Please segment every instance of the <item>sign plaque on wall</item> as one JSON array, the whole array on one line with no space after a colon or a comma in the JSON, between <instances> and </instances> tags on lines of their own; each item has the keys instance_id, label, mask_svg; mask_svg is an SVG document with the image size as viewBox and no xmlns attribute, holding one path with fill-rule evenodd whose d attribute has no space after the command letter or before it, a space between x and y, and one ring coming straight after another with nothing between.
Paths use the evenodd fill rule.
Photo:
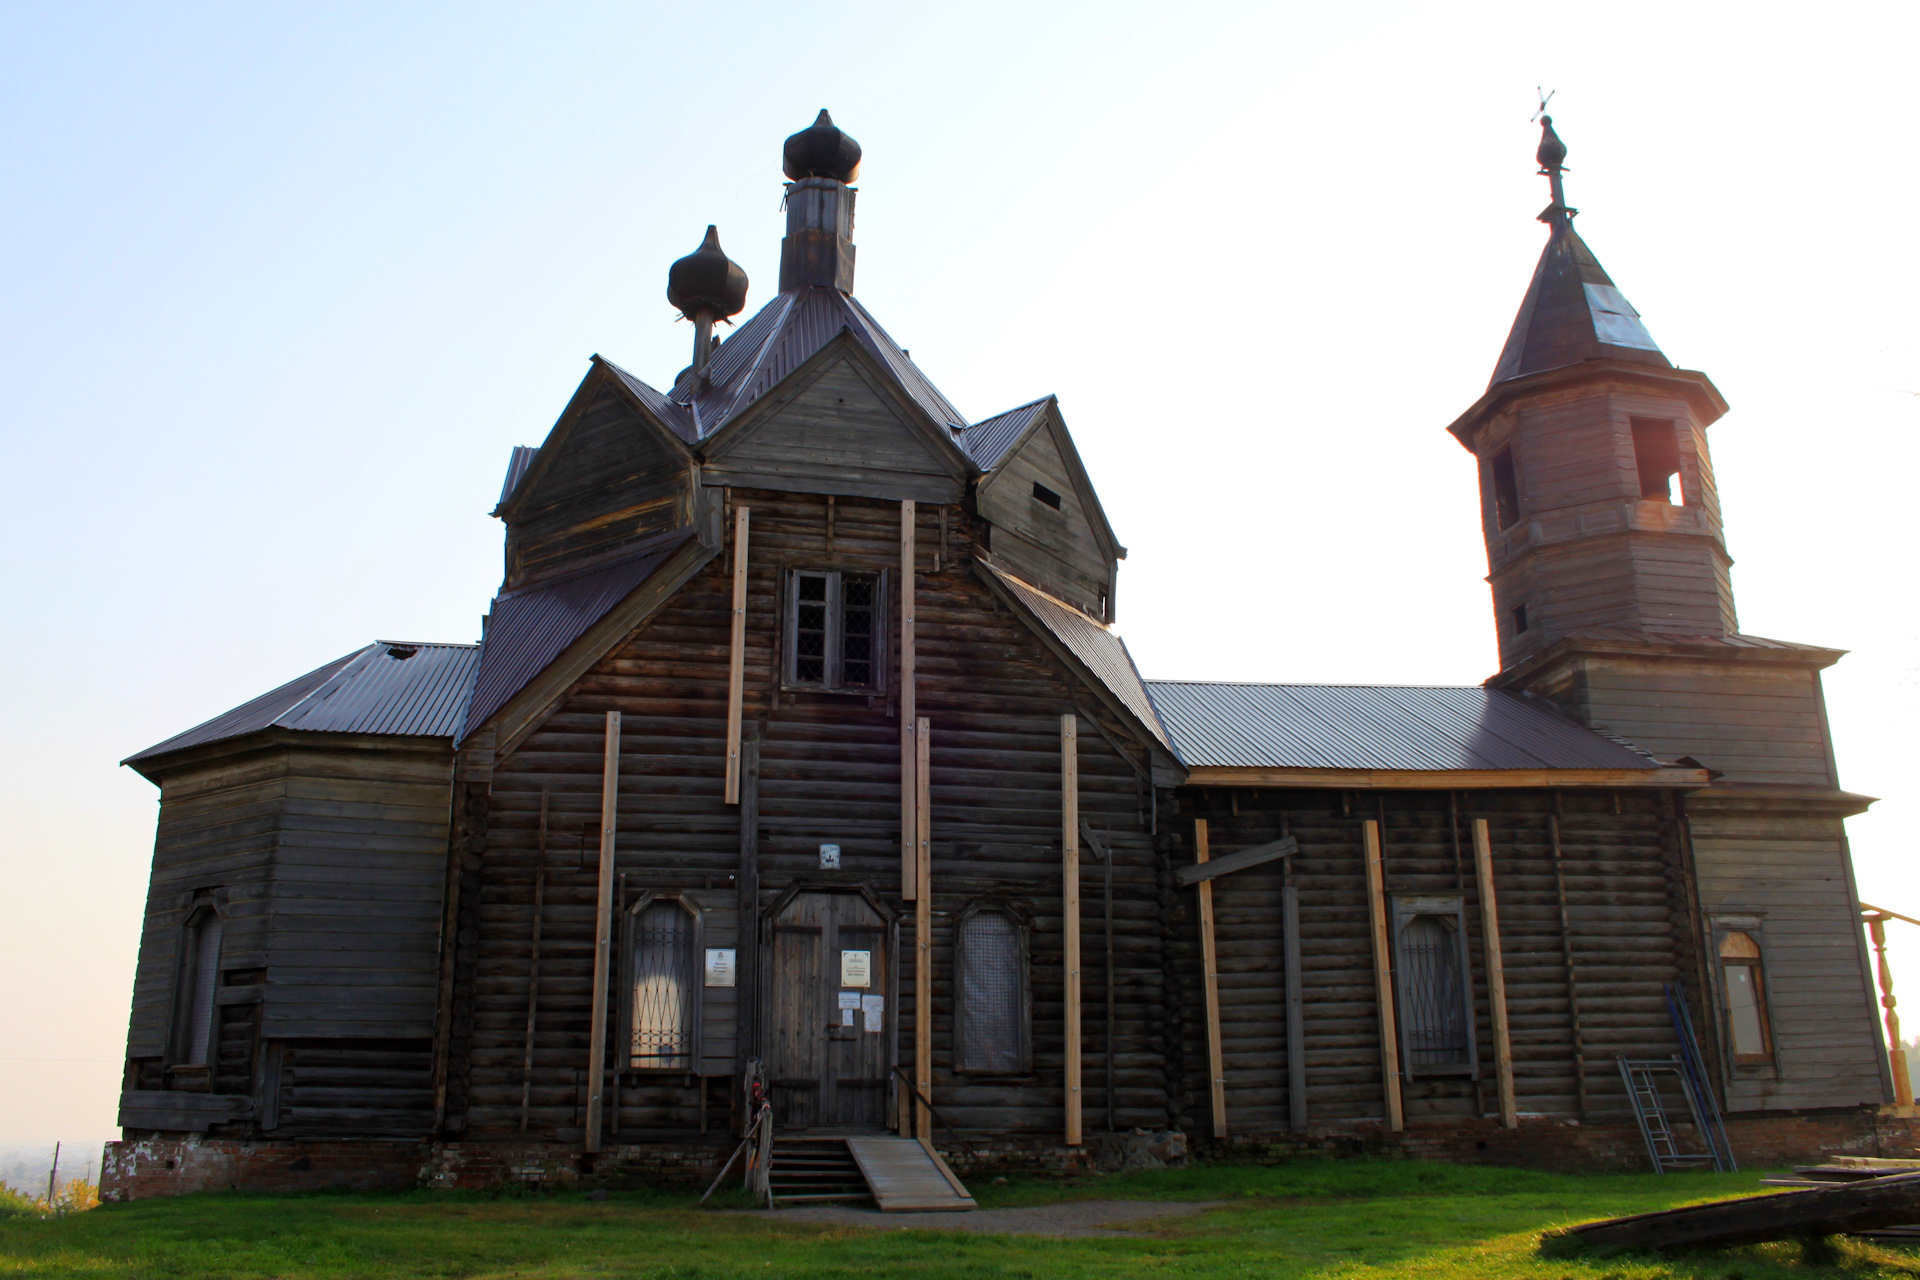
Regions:
<instances>
[{"instance_id":1,"label":"sign plaque on wall","mask_svg":"<svg viewBox=\"0 0 1920 1280\"><path fill-rule=\"evenodd\" d=\"M824 844L819 845L819 864L821 869L830 870L837 870L841 868L841 847L837 844Z\"/></svg>"},{"instance_id":2,"label":"sign plaque on wall","mask_svg":"<svg viewBox=\"0 0 1920 1280\"><path fill-rule=\"evenodd\" d=\"M705 954L705 986L710 987L736 987L735 948L707 948Z\"/></svg>"},{"instance_id":3,"label":"sign plaque on wall","mask_svg":"<svg viewBox=\"0 0 1920 1280\"><path fill-rule=\"evenodd\" d=\"M871 964L872 952L868 950L841 950L841 986L862 988L871 986Z\"/></svg>"}]
</instances>

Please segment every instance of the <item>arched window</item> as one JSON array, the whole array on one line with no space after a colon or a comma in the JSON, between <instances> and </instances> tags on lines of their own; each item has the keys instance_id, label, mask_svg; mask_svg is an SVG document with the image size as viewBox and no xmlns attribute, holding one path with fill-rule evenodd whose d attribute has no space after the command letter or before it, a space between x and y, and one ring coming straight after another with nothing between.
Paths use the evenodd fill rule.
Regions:
<instances>
[{"instance_id":1,"label":"arched window","mask_svg":"<svg viewBox=\"0 0 1920 1280\"><path fill-rule=\"evenodd\" d=\"M1730 929L1722 935L1718 950L1726 1001L1728 1028L1735 1062L1751 1063L1770 1061L1772 1054L1770 1023L1767 1013L1760 944L1750 932Z\"/></svg>"},{"instance_id":2,"label":"arched window","mask_svg":"<svg viewBox=\"0 0 1920 1280\"><path fill-rule=\"evenodd\" d=\"M1018 1074L1030 1070L1029 1004L1026 929L1006 908L980 904L964 911L956 926L957 997L955 1006L956 1070L963 1072Z\"/></svg>"},{"instance_id":3,"label":"arched window","mask_svg":"<svg viewBox=\"0 0 1920 1280\"><path fill-rule=\"evenodd\" d=\"M698 918L679 898L653 898L642 902L629 916L628 971L629 1067L648 1069L693 1070L697 1063L700 990Z\"/></svg>"},{"instance_id":4,"label":"arched window","mask_svg":"<svg viewBox=\"0 0 1920 1280\"><path fill-rule=\"evenodd\" d=\"M209 903L200 905L191 913L183 931L175 1020L174 1061L184 1065L205 1066L209 1063L215 1024L215 1005L224 921L216 908Z\"/></svg>"},{"instance_id":5,"label":"arched window","mask_svg":"<svg viewBox=\"0 0 1920 1280\"><path fill-rule=\"evenodd\" d=\"M1393 896L1393 949L1402 1067L1408 1077L1457 1074L1472 1075L1477 1069L1469 959L1461 897Z\"/></svg>"}]
</instances>

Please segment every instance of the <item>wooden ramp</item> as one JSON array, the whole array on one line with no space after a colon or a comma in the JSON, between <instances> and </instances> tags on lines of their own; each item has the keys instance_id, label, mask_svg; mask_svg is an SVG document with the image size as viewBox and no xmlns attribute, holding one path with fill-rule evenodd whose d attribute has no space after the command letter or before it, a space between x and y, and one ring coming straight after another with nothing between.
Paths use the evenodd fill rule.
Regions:
<instances>
[{"instance_id":1,"label":"wooden ramp","mask_svg":"<svg viewBox=\"0 0 1920 1280\"><path fill-rule=\"evenodd\" d=\"M972 1210L977 1207L974 1199L937 1153L917 1140L897 1137L846 1138L846 1144L867 1183L881 1212L924 1212Z\"/></svg>"}]
</instances>

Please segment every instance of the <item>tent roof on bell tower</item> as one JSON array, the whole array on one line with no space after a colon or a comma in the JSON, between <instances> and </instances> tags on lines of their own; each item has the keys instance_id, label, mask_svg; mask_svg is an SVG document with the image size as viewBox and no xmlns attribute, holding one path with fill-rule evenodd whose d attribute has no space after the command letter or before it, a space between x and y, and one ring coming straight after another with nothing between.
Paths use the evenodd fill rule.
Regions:
<instances>
[{"instance_id":1,"label":"tent roof on bell tower","mask_svg":"<svg viewBox=\"0 0 1920 1280\"><path fill-rule=\"evenodd\" d=\"M1576 210L1566 206L1561 178L1565 149L1553 130L1551 117L1543 117L1543 135L1538 157L1551 183L1553 201L1539 216L1550 228L1550 237L1537 266L1489 385L1594 359L1609 358L1669 368L1673 367L1649 334L1644 324L1572 225Z\"/></svg>"}]
</instances>

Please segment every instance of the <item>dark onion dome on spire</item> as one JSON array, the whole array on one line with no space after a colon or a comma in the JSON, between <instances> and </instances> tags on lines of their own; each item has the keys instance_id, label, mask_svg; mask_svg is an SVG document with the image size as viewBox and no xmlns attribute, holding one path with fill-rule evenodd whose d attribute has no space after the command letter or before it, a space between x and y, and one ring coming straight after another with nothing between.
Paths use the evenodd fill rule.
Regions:
<instances>
[{"instance_id":1,"label":"dark onion dome on spire","mask_svg":"<svg viewBox=\"0 0 1920 1280\"><path fill-rule=\"evenodd\" d=\"M1542 136L1535 158L1545 172L1563 168L1568 152L1567 147L1554 130L1551 116L1541 116Z\"/></svg>"},{"instance_id":2,"label":"dark onion dome on spire","mask_svg":"<svg viewBox=\"0 0 1920 1280\"><path fill-rule=\"evenodd\" d=\"M744 308L749 284L746 272L722 251L715 226L709 225L702 245L693 253L678 260L670 266L667 293L669 302L691 320L703 313L714 319L734 316Z\"/></svg>"},{"instance_id":3,"label":"dark onion dome on spire","mask_svg":"<svg viewBox=\"0 0 1920 1280\"><path fill-rule=\"evenodd\" d=\"M1672 364L1655 343L1640 318L1573 227L1573 210L1566 205L1561 174L1568 149L1553 129L1551 117L1542 117L1542 138L1535 157L1550 180L1553 201L1540 216L1551 232L1489 385L1594 359L1611 359L1671 368Z\"/></svg>"},{"instance_id":4,"label":"dark onion dome on spire","mask_svg":"<svg viewBox=\"0 0 1920 1280\"><path fill-rule=\"evenodd\" d=\"M787 138L783 147L783 170L788 179L796 182L809 178L826 178L848 184L857 178L862 152L858 142L834 125L827 110L822 109L813 125Z\"/></svg>"}]
</instances>

